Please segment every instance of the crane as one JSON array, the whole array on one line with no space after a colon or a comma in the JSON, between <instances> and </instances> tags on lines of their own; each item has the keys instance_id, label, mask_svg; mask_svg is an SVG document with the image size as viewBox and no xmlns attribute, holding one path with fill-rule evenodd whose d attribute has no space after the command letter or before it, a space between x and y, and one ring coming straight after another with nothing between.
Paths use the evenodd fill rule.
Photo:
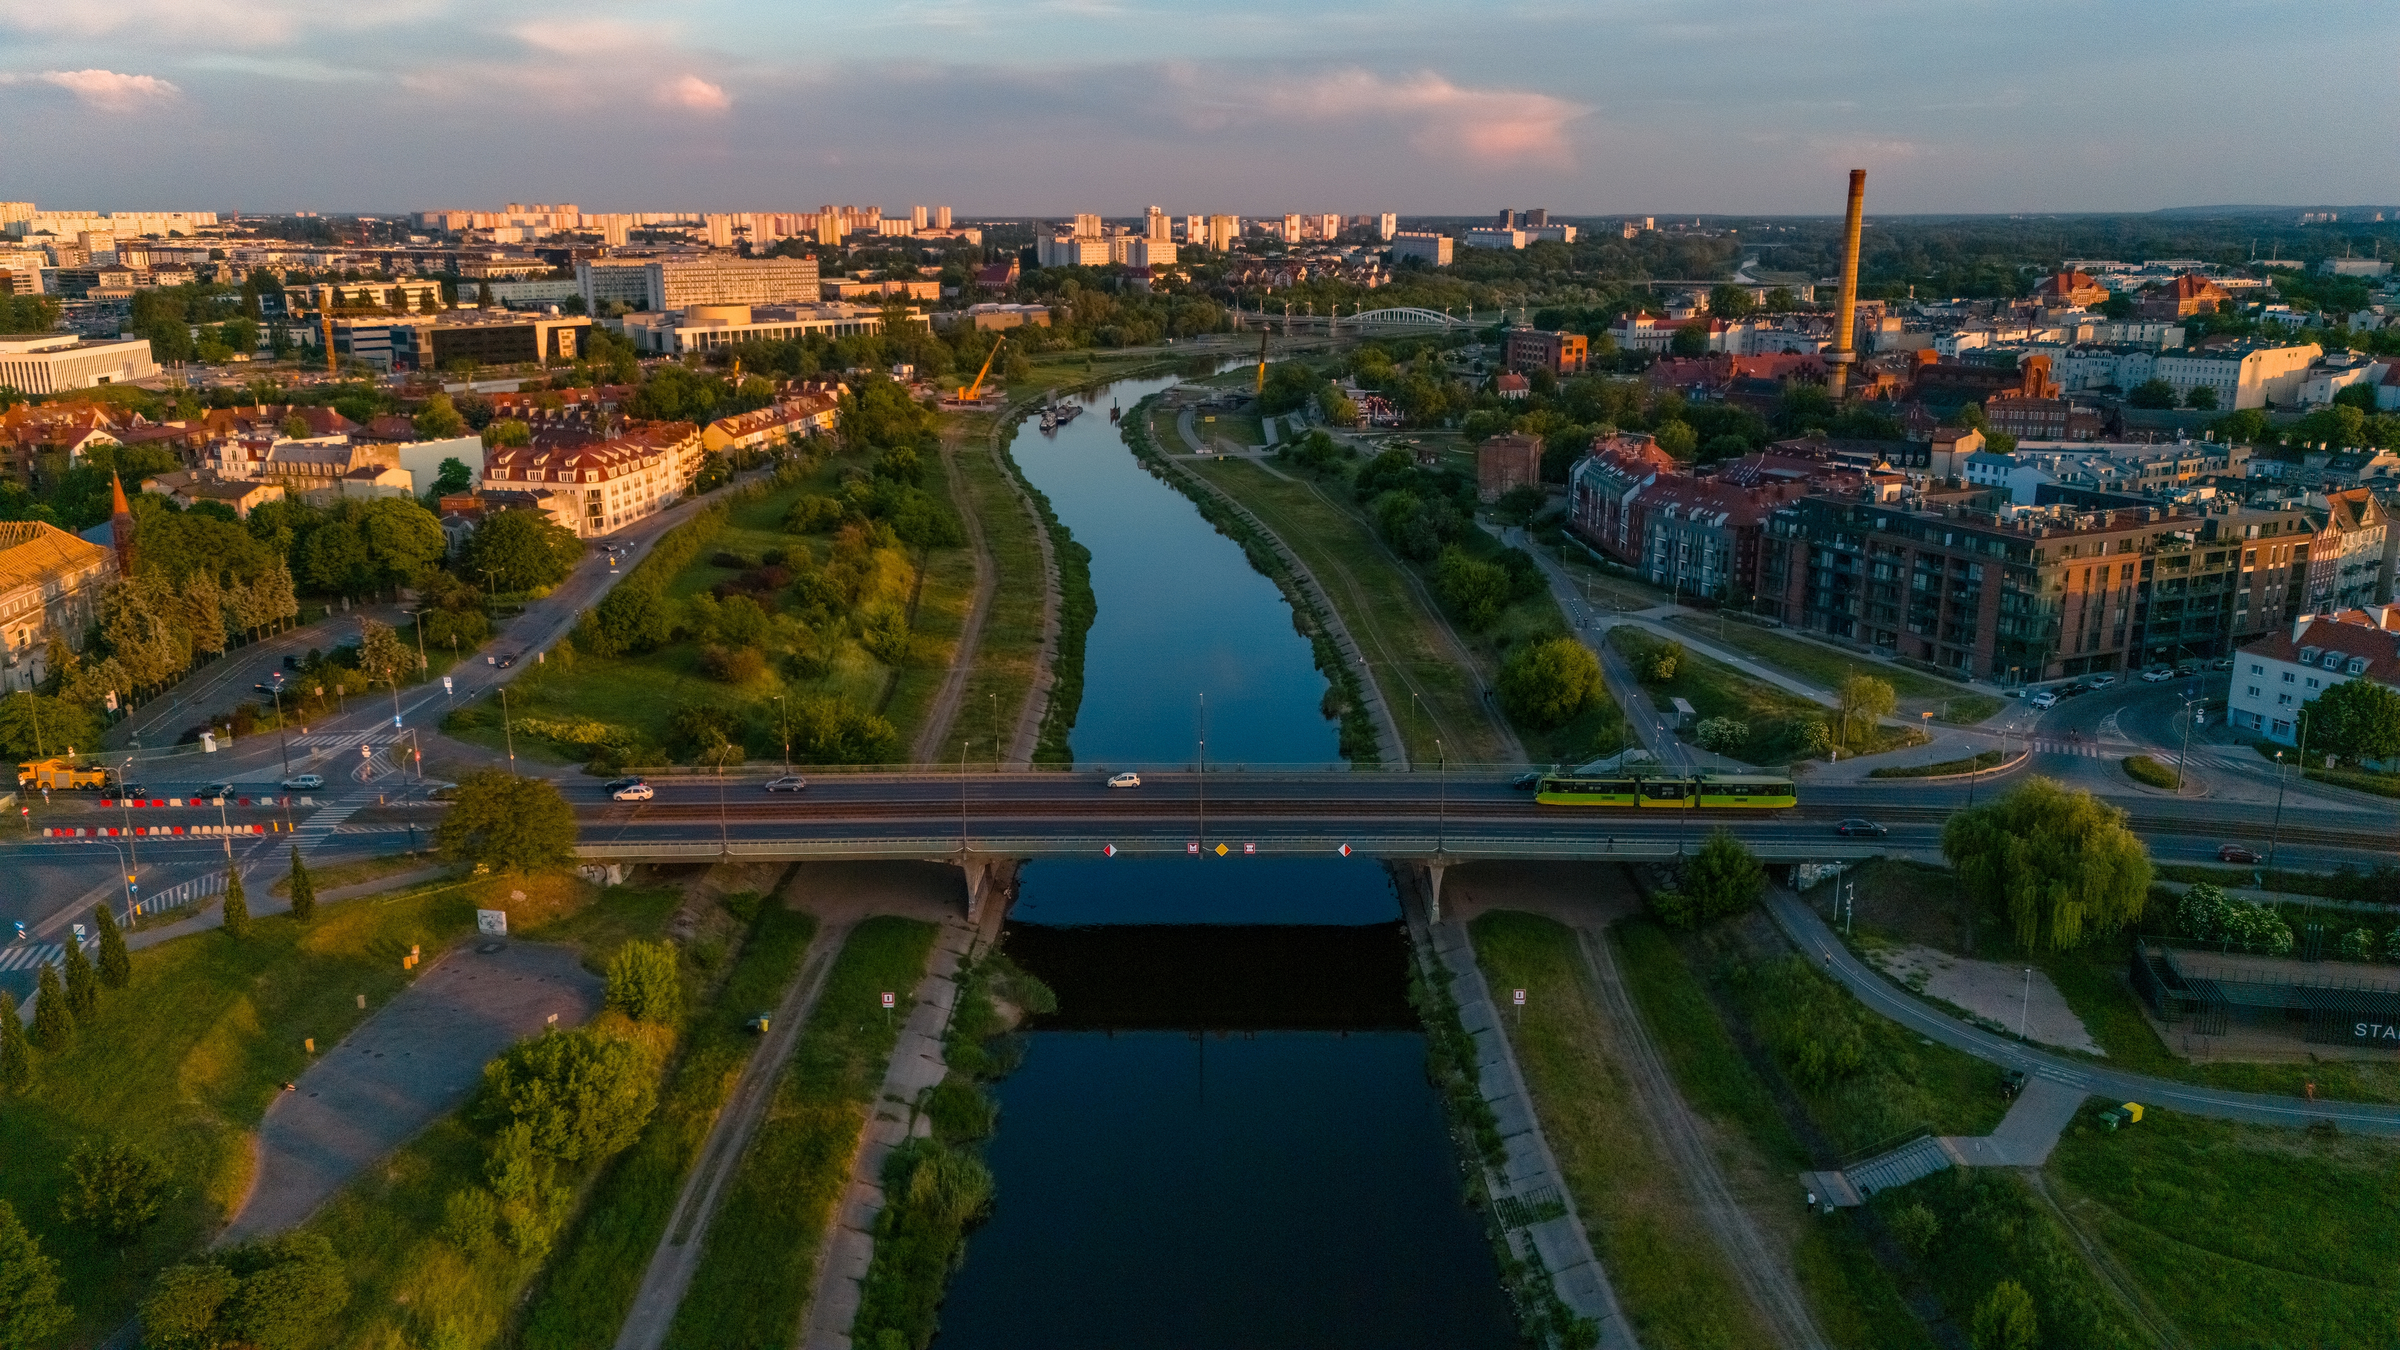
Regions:
<instances>
[{"instance_id":1,"label":"crane","mask_svg":"<svg viewBox=\"0 0 2400 1350\"><path fill-rule=\"evenodd\" d=\"M1268 331L1262 326L1256 373L1256 394L1263 396L1268 344Z\"/></svg>"},{"instance_id":2,"label":"crane","mask_svg":"<svg viewBox=\"0 0 2400 1350\"><path fill-rule=\"evenodd\" d=\"M972 385L961 389L958 395L959 402L973 402L978 398L981 386L990 370L998 352L1005 343L1004 334L995 343Z\"/></svg>"}]
</instances>

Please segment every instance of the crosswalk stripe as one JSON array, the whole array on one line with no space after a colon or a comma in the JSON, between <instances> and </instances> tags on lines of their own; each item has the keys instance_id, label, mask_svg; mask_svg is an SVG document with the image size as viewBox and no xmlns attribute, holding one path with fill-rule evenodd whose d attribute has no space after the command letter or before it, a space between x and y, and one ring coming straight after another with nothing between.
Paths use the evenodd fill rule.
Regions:
<instances>
[{"instance_id":1,"label":"crosswalk stripe","mask_svg":"<svg viewBox=\"0 0 2400 1350\"><path fill-rule=\"evenodd\" d=\"M58 943L41 943L26 945L14 945L0 952L0 972L35 968L43 964L63 961L63 945Z\"/></svg>"}]
</instances>

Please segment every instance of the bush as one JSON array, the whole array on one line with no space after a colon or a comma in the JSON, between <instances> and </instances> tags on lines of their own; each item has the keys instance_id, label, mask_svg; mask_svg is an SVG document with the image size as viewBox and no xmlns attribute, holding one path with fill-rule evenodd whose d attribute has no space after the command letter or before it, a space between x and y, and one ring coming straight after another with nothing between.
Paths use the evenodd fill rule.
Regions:
<instances>
[{"instance_id":1,"label":"bush","mask_svg":"<svg viewBox=\"0 0 2400 1350\"><path fill-rule=\"evenodd\" d=\"M39 1346L74 1319L71 1310L58 1303L59 1282L56 1261L42 1251L38 1238L24 1227L7 1201L0 1201L0 1346L21 1347Z\"/></svg>"},{"instance_id":2,"label":"bush","mask_svg":"<svg viewBox=\"0 0 2400 1350\"><path fill-rule=\"evenodd\" d=\"M1803 956L1788 955L1757 969L1758 995L1751 1003L1761 1036L1795 1083L1807 1091L1823 1090L1860 1073L1866 1067L1867 1037L1860 1023L1861 1011L1835 986L1811 968Z\"/></svg>"},{"instance_id":3,"label":"bush","mask_svg":"<svg viewBox=\"0 0 2400 1350\"><path fill-rule=\"evenodd\" d=\"M808 495L800 498L788 509L782 522L782 527L786 532L796 534L813 534L828 531L840 524L847 514L844 504L835 498L821 495Z\"/></svg>"},{"instance_id":4,"label":"bush","mask_svg":"<svg viewBox=\"0 0 2400 1350\"><path fill-rule=\"evenodd\" d=\"M2154 787L2173 790L2179 786L2179 779L2175 771L2160 764L2153 758L2147 755L2135 755L2124 758L2122 766L2127 775L2136 781Z\"/></svg>"},{"instance_id":5,"label":"bush","mask_svg":"<svg viewBox=\"0 0 2400 1350\"><path fill-rule=\"evenodd\" d=\"M1435 589L1445 604L1457 613L1465 627L1472 632L1479 632L1494 623L1509 601L1510 589L1508 573L1498 565L1477 560L1456 545L1442 550L1435 567Z\"/></svg>"},{"instance_id":6,"label":"bush","mask_svg":"<svg viewBox=\"0 0 2400 1350\"><path fill-rule=\"evenodd\" d=\"M169 1350L240 1345L269 1350L296 1350L314 1343L322 1324L346 1305L349 1293L341 1263L323 1235L300 1231L267 1241L235 1247L167 1269L141 1310L147 1345Z\"/></svg>"},{"instance_id":7,"label":"bush","mask_svg":"<svg viewBox=\"0 0 2400 1350\"><path fill-rule=\"evenodd\" d=\"M1598 660L1589 649L1573 638L1562 634L1517 644L1504 661L1499 679L1499 694L1503 708L1514 721L1537 730L1560 726L1574 719L1601 696L1602 681Z\"/></svg>"},{"instance_id":8,"label":"bush","mask_svg":"<svg viewBox=\"0 0 2400 1350\"><path fill-rule=\"evenodd\" d=\"M1636 669L1639 677L1644 683L1663 684L1673 681L1679 669L1685 650L1680 642L1669 641L1661 642L1653 641Z\"/></svg>"},{"instance_id":9,"label":"bush","mask_svg":"<svg viewBox=\"0 0 2400 1350\"><path fill-rule=\"evenodd\" d=\"M1728 717L1712 717L1701 721L1695 729L1695 740L1702 748L1718 754L1735 755L1750 735L1747 723Z\"/></svg>"},{"instance_id":10,"label":"bush","mask_svg":"<svg viewBox=\"0 0 2400 1350\"><path fill-rule=\"evenodd\" d=\"M763 679L768 672L764 654L754 647L729 648L711 645L702 649L698 660L702 670L711 677L736 686L753 683Z\"/></svg>"},{"instance_id":11,"label":"bush","mask_svg":"<svg viewBox=\"0 0 2400 1350\"><path fill-rule=\"evenodd\" d=\"M2362 927L2348 931L2341 936L2338 953L2345 959L2356 961L2367 961L2373 958L2375 947L2375 936L2372 930Z\"/></svg>"},{"instance_id":12,"label":"bush","mask_svg":"<svg viewBox=\"0 0 2400 1350\"><path fill-rule=\"evenodd\" d=\"M682 988L675 947L665 941L636 941L625 943L610 960L606 978L606 1005L637 1021L669 1025L681 1015Z\"/></svg>"},{"instance_id":13,"label":"bush","mask_svg":"<svg viewBox=\"0 0 2400 1350\"><path fill-rule=\"evenodd\" d=\"M1912 1203L1891 1215L1890 1226L1896 1239L1912 1254L1921 1257L1926 1255L1939 1235L1941 1227L1938 1217L1922 1203Z\"/></svg>"},{"instance_id":14,"label":"bush","mask_svg":"<svg viewBox=\"0 0 2400 1350\"><path fill-rule=\"evenodd\" d=\"M61 1214L68 1222L89 1228L108 1244L124 1248L156 1219L170 1188L165 1167L151 1154L123 1140L97 1141L87 1139L79 1142L64 1166L68 1177L60 1199Z\"/></svg>"},{"instance_id":15,"label":"bush","mask_svg":"<svg viewBox=\"0 0 2400 1350\"><path fill-rule=\"evenodd\" d=\"M442 1231L444 1236L470 1255L478 1254L494 1240L500 1219L499 1209L492 1193L479 1185L455 1192L445 1201Z\"/></svg>"},{"instance_id":16,"label":"bush","mask_svg":"<svg viewBox=\"0 0 2400 1350\"><path fill-rule=\"evenodd\" d=\"M1976 1350L2035 1350L2040 1343L2035 1308L2031 1297L2024 1288L2013 1280L2001 1280L1977 1306L1972 1320L1971 1339Z\"/></svg>"},{"instance_id":17,"label":"bush","mask_svg":"<svg viewBox=\"0 0 2400 1350\"><path fill-rule=\"evenodd\" d=\"M873 1260L862 1286L860 1306L852 1330L853 1343L881 1350L924 1350L936 1333L936 1309L966 1230L989 1210L994 1190L991 1174L978 1157L921 1137L904 1142L887 1157L882 1176L887 1204L876 1220Z\"/></svg>"},{"instance_id":18,"label":"bush","mask_svg":"<svg viewBox=\"0 0 2400 1350\"><path fill-rule=\"evenodd\" d=\"M651 1114L656 1098L655 1066L639 1043L587 1027L535 1037L510 1048L486 1067L480 1112L489 1120L528 1128L531 1145L539 1157L569 1163L605 1160L631 1143Z\"/></svg>"},{"instance_id":19,"label":"bush","mask_svg":"<svg viewBox=\"0 0 2400 1350\"><path fill-rule=\"evenodd\" d=\"M2190 887L2177 903L2176 922L2181 935L2192 940L2276 955L2288 954L2294 942L2290 926L2274 908L2234 897L2212 883L2199 883Z\"/></svg>"}]
</instances>

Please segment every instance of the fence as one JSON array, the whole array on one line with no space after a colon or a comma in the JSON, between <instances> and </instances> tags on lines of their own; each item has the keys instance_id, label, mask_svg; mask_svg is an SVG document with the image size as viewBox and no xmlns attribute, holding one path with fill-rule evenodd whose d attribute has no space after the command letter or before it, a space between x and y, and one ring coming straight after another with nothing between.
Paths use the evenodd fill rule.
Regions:
<instances>
[{"instance_id":1,"label":"fence","mask_svg":"<svg viewBox=\"0 0 2400 1350\"><path fill-rule=\"evenodd\" d=\"M226 892L227 873L213 872L175 885L139 901L132 906L127 916L127 922L145 915L153 915L195 905Z\"/></svg>"}]
</instances>

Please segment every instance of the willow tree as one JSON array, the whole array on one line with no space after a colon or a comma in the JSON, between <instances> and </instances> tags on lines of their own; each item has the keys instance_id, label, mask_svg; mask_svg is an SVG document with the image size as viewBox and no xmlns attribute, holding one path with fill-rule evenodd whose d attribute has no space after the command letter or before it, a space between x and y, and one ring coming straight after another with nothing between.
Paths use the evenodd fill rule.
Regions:
<instances>
[{"instance_id":1,"label":"willow tree","mask_svg":"<svg viewBox=\"0 0 2400 1350\"><path fill-rule=\"evenodd\" d=\"M2028 949L2066 950L2116 932L2142 915L2153 870L2144 845L2127 828L2125 814L2082 791L2072 791L2047 778L2034 778L1997 801L1952 815L1943 832L1943 850L1972 900L2005 912L2021 945Z\"/></svg>"}]
</instances>

